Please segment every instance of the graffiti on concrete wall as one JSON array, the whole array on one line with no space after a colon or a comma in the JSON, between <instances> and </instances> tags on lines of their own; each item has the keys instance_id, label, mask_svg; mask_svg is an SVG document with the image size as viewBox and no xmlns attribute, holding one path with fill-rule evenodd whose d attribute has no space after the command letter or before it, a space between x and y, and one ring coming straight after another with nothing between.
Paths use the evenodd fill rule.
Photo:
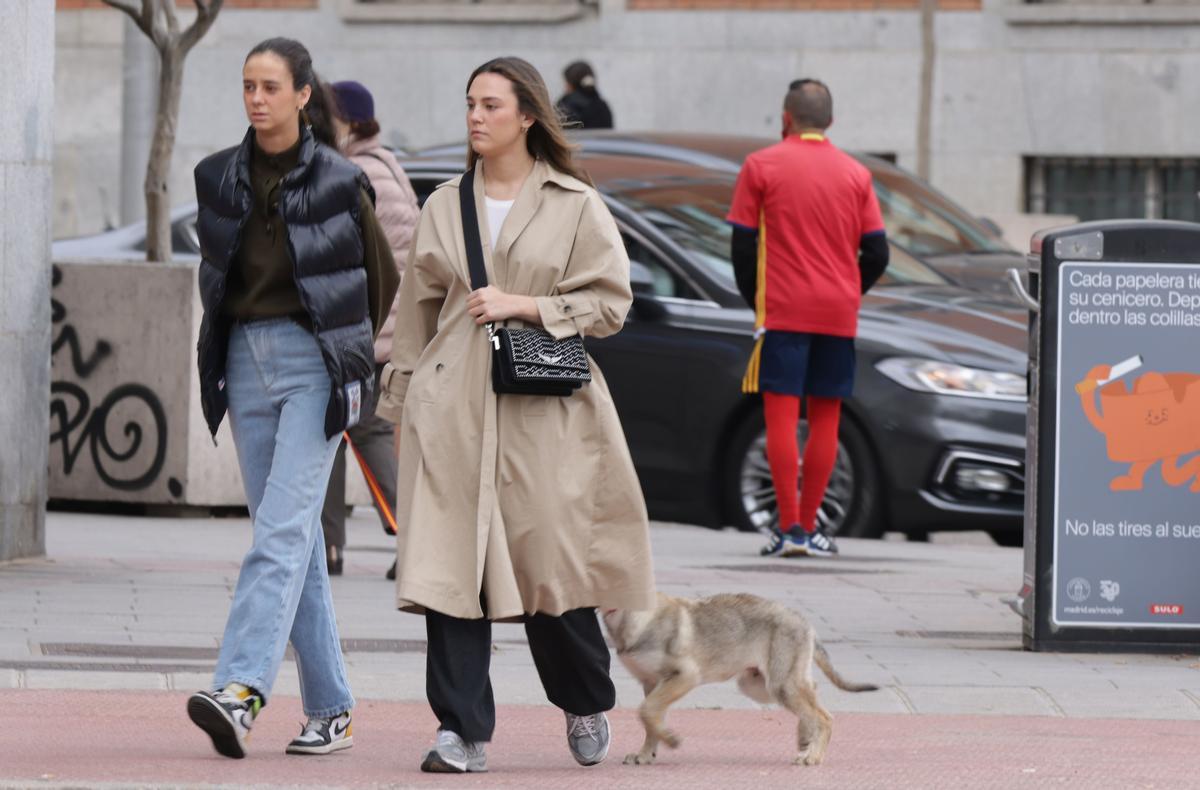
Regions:
<instances>
[{"instance_id":1,"label":"graffiti on concrete wall","mask_svg":"<svg viewBox=\"0 0 1200 790\"><path fill-rule=\"evenodd\" d=\"M122 491L142 491L156 483L162 473L167 453L168 434L166 413L158 395L148 387L137 383L121 383L99 398L95 404L84 385L114 352L112 343L99 338L88 346L70 321L64 305L52 297L52 321L56 331L51 353L52 361L65 349L62 361L69 363L69 368L57 370L51 383L51 449L61 452L63 474L71 476L80 457L86 448L98 478L111 488ZM182 495L182 485L174 477L167 481L171 496ZM62 280L62 269L54 266L52 285L56 289Z\"/></svg>"}]
</instances>

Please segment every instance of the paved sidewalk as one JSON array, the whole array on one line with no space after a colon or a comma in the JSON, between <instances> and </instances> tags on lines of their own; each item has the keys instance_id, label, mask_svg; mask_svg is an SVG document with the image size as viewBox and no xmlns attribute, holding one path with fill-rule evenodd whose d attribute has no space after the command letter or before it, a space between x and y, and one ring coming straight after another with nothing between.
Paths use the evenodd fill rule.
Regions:
<instances>
[{"instance_id":1,"label":"paved sidewalk","mask_svg":"<svg viewBox=\"0 0 1200 790\"><path fill-rule=\"evenodd\" d=\"M472 787L776 787L802 782L811 787L1144 787L1193 787L1200 768L1194 742L1200 710L1200 661L1194 656L1035 654L1020 650L1019 620L1003 602L1020 584L1021 552L997 547L843 540L843 556L832 560L763 560L755 536L659 524L652 530L660 588L682 596L739 591L770 595L804 612L816 626L845 677L885 685L882 691L854 695L835 690L819 676L820 698L835 714L835 733L826 766L805 769L789 766L795 726L789 716L746 699L730 684L700 688L680 703L672 718L686 743L650 768L621 767L619 757L640 744L639 687L614 660L619 706L614 715L614 754L604 766L584 772L566 756L561 715L545 703L520 626L498 625L492 675L501 717L488 777L458 778ZM51 513L48 518L49 559L0 565L0 786L430 786L446 784L446 777L423 777L414 767L436 724L424 704L424 631L421 619L392 609L392 585L383 579L391 546L370 513L351 518L345 576L334 580L334 594L352 684L358 699L355 749L325 758L285 758L280 752L301 721L294 664L286 661L273 699L256 726L250 760L219 760L182 714L186 693L207 685L249 527L245 519L154 519Z\"/></svg>"}]
</instances>

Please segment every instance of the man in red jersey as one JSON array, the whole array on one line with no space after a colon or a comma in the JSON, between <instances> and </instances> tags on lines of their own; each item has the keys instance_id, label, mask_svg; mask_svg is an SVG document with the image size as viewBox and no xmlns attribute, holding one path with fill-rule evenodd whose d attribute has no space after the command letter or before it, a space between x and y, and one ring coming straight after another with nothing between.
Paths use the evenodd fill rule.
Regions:
<instances>
[{"instance_id":1,"label":"man in red jersey","mask_svg":"<svg viewBox=\"0 0 1200 790\"><path fill-rule=\"evenodd\" d=\"M793 81L783 103L783 142L751 154L742 167L727 220L733 225L732 256L739 291L756 312L756 343L743 383L743 392L762 393L767 431L767 454L778 502L779 520L762 555L832 557L838 547L816 517L836 460L841 401L852 393L855 368L854 340L861 297L887 268L888 251L883 222L868 169L830 143L824 133L832 122L832 98L827 86L816 80ZM809 426L798 498L796 486L800 468L797 428L803 397Z\"/></svg>"}]
</instances>

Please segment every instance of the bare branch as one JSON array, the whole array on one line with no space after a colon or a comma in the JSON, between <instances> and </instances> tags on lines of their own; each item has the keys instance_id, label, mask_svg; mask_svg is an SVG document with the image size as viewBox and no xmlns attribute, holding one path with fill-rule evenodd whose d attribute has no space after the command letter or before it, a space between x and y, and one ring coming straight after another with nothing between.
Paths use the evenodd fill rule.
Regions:
<instances>
[{"instance_id":1,"label":"bare branch","mask_svg":"<svg viewBox=\"0 0 1200 790\"><path fill-rule=\"evenodd\" d=\"M134 18L135 21L140 21L139 16L141 12L141 7L133 0L103 0L106 4L116 9L120 10Z\"/></svg>"},{"instance_id":2,"label":"bare branch","mask_svg":"<svg viewBox=\"0 0 1200 790\"><path fill-rule=\"evenodd\" d=\"M158 0L161 6L164 19L166 24L168 39L173 45L178 40L179 34L179 23L174 0Z\"/></svg>"},{"instance_id":3,"label":"bare branch","mask_svg":"<svg viewBox=\"0 0 1200 790\"><path fill-rule=\"evenodd\" d=\"M153 40L154 0L141 0L140 5L134 0L102 0L108 5L127 14L147 36Z\"/></svg>"},{"instance_id":4,"label":"bare branch","mask_svg":"<svg viewBox=\"0 0 1200 790\"><path fill-rule=\"evenodd\" d=\"M207 32L214 22L222 7L224 0L194 0L197 10L197 17L180 38L179 43L181 54L186 55L190 50Z\"/></svg>"},{"instance_id":5,"label":"bare branch","mask_svg":"<svg viewBox=\"0 0 1200 790\"><path fill-rule=\"evenodd\" d=\"M171 250L169 178L172 154L176 139L184 61L189 51L211 27L223 4L223 0L193 0L196 8L196 19L181 33L175 6L176 0L141 0L140 10L136 0L103 0L109 5L129 15L153 43L160 56L158 108L144 184L147 212L146 259L170 261Z\"/></svg>"},{"instance_id":6,"label":"bare branch","mask_svg":"<svg viewBox=\"0 0 1200 790\"><path fill-rule=\"evenodd\" d=\"M143 13L146 19L146 25L142 28L160 53L165 51L170 43L168 38L162 11L170 6L160 0L143 0Z\"/></svg>"}]
</instances>

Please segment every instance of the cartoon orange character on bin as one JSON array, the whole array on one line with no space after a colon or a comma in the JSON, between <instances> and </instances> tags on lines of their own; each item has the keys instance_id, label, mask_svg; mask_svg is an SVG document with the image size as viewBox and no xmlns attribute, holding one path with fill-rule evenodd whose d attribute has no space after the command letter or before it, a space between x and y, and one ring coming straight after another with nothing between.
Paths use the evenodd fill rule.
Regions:
<instances>
[{"instance_id":1,"label":"cartoon orange character on bin","mask_svg":"<svg viewBox=\"0 0 1200 790\"><path fill-rule=\"evenodd\" d=\"M1176 372L1170 373L1147 372L1136 380L1131 390L1120 378L1142 365L1142 357L1136 356L1114 366L1100 365L1092 368L1075 387L1088 420L1107 439L1107 455L1112 461L1130 464L1128 472L1113 479L1109 484L1112 491L1142 490L1144 475L1155 462L1161 461L1163 479L1168 485L1179 486L1191 481L1190 491L1200 492L1200 455L1180 463L1181 456L1200 451L1200 374ZM1100 408L1095 404L1098 391Z\"/></svg>"}]
</instances>

